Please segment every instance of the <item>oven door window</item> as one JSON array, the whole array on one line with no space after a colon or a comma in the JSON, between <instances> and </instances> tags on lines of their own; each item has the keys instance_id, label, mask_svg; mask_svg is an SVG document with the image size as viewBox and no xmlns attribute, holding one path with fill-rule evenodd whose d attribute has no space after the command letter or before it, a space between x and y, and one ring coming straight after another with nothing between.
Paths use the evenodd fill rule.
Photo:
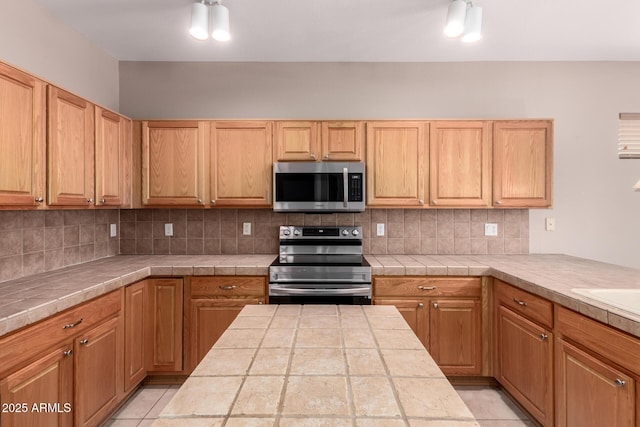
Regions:
<instances>
[{"instance_id":1,"label":"oven door window","mask_svg":"<svg viewBox=\"0 0 640 427\"><path fill-rule=\"evenodd\" d=\"M344 198L344 182L343 174L339 173L277 173L275 179L275 197L278 202L305 202L309 201L326 202L341 202Z\"/></svg>"}]
</instances>

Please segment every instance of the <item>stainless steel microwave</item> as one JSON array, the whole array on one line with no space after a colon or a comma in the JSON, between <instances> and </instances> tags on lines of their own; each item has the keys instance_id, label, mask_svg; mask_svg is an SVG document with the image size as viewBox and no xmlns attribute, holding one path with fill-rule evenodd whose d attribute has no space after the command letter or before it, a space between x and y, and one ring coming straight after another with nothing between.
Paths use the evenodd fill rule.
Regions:
<instances>
[{"instance_id":1,"label":"stainless steel microwave","mask_svg":"<svg viewBox=\"0 0 640 427\"><path fill-rule=\"evenodd\" d=\"M275 162L273 170L273 210L279 212L362 212L365 208L365 164L358 162Z\"/></svg>"}]
</instances>

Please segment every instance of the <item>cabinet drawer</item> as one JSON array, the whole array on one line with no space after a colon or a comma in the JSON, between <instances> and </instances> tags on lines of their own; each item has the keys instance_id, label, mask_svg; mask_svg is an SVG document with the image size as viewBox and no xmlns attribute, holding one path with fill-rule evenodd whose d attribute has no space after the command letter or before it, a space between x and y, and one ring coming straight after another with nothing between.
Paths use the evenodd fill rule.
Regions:
<instances>
[{"instance_id":1,"label":"cabinet drawer","mask_svg":"<svg viewBox=\"0 0 640 427\"><path fill-rule=\"evenodd\" d=\"M237 276L217 276L215 277L192 277L191 282L191 297L222 297L226 296L230 297L243 296L266 296L266 278L253 276L249 277Z\"/></svg>"},{"instance_id":2,"label":"cabinet drawer","mask_svg":"<svg viewBox=\"0 0 640 427\"><path fill-rule=\"evenodd\" d=\"M71 341L74 337L103 320L116 314L121 310L122 298L121 290L117 290L110 293L56 315L0 339L0 375L5 372L41 354L49 348L67 340Z\"/></svg>"},{"instance_id":3,"label":"cabinet drawer","mask_svg":"<svg viewBox=\"0 0 640 427\"><path fill-rule=\"evenodd\" d=\"M511 308L514 311L533 321L546 326L552 329L553 323L553 304L549 301L522 290L516 288L498 280L495 280L495 294L498 302L504 306Z\"/></svg>"},{"instance_id":4,"label":"cabinet drawer","mask_svg":"<svg viewBox=\"0 0 640 427\"><path fill-rule=\"evenodd\" d=\"M445 296L458 297L481 297L481 279L477 277L400 277L402 278L395 277L391 278L387 277L376 277L374 280L374 287L373 292L376 297L384 296L405 297L429 297L434 296L441 297Z\"/></svg>"}]
</instances>

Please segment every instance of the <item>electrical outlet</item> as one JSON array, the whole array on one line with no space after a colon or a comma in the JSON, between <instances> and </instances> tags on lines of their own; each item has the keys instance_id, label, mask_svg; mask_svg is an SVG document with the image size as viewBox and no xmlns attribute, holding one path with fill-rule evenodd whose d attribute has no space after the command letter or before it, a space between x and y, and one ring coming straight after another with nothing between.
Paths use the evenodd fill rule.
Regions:
<instances>
[{"instance_id":1,"label":"electrical outlet","mask_svg":"<svg viewBox=\"0 0 640 427\"><path fill-rule=\"evenodd\" d=\"M385 224L383 223L378 223L377 226L377 236L384 236L385 234Z\"/></svg>"},{"instance_id":2,"label":"electrical outlet","mask_svg":"<svg viewBox=\"0 0 640 427\"><path fill-rule=\"evenodd\" d=\"M545 218L545 230L548 231L555 231L555 218L550 217L546 217L548 218Z\"/></svg>"},{"instance_id":3,"label":"electrical outlet","mask_svg":"<svg viewBox=\"0 0 640 427\"><path fill-rule=\"evenodd\" d=\"M165 232L165 236L173 236L173 224L171 223L169 223L164 225Z\"/></svg>"},{"instance_id":4,"label":"electrical outlet","mask_svg":"<svg viewBox=\"0 0 640 427\"><path fill-rule=\"evenodd\" d=\"M485 223L485 236L497 236L498 234L498 224L494 223Z\"/></svg>"},{"instance_id":5,"label":"electrical outlet","mask_svg":"<svg viewBox=\"0 0 640 427\"><path fill-rule=\"evenodd\" d=\"M117 225L115 224L110 224L110 237L116 237L117 235Z\"/></svg>"},{"instance_id":6,"label":"electrical outlet","mask_svg":"<svg viewBox=\"0 0 640 427\"><path fill-rule=\"evenodd\" d=\"M243 229L242 231L243 235L251 235L251 223L249 222L244 222L243 225Z\"/></svg>"}]
</instances>

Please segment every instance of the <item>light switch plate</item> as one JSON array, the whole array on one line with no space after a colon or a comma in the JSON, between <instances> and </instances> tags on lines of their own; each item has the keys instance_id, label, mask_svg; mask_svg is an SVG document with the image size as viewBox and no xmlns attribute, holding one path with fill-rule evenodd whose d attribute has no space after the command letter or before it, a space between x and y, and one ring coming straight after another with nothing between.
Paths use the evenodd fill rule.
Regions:
<instances>
[{"instance_id":1,"label":"light switch plate","mask_svg":"<svg viewBox=\"0 0 640 427\"><path fill-rule=\"evenodd\" d=\"M545 230L548 231L555 231L555 218L550 217L546 217L545 220Z\"/></svg>"},{"instance_id":2,"label":"light switch plate","mask_svg":"<svg viewBox=\"0 0 640 427\"><path fill-rule=\"evenodd\" d=\"M244 222L243 225L243 235L251 235L251 223L249 222Z\"/></svg>"},{"instance_id":3,"label":"light switch plate","mask_svg":"<svg viewBox=\"0 0 640 427\"><path fill-rule=\"evenodd\" d=\"M378 223L377 226L377 236L384 236L385 234L385 224L383 223Z\"/></svg>"},{"instance_id":4,"label":"light switch plate","mask_svg":"<svg viewBox=\"0 0 640 427\"><path fill-rule=\"evenodd\" d=\"M115 224L110 224L110 237L116 237L117 235L117 225Z\"/></svg>"},{"instance_id":5,"label":"light switch plate","mask_svg":"<svg viewBox=\"0 0 640 427\"><path fill-rule=\"evenodd\" d=\"M498 224L494 223L485 223L485 236L497 236L498 234Z\"/></svg>"},{"instance_id":6,"label":"light switch plate","mask_svg":"<svg viewBox=\"0 0 640 427\"><path fill-rule=\"evenodd\" d=\"M173 225L172 223L168 223L164 225L165 229L165 236L173 236Z\"/></svg>"}]
</instances>

